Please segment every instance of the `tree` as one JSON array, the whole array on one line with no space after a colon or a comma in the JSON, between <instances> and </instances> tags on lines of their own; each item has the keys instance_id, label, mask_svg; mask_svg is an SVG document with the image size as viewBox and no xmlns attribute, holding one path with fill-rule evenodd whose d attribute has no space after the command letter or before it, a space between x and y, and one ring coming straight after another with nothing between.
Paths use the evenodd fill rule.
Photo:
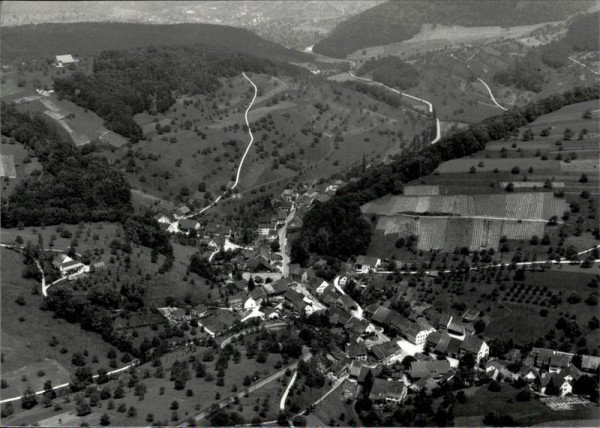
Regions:
<instances>
[{"instance_id":1,"label":"tree","mask_svg":"<svg viewBox=\"0 0 600 428\"><path fill-rule=\"evenodd\" d=\"M137 409L135 407L131 406L130 406L127 412L127 416L131 418L137 416Z\"/></svg>"},{"instance_id":2,"label":"tree","mask_svg":"<svg viewBox=\"0 0 600 428\"><path fill-rule=\"evenodd\" d=\"M109 426L111 423L110 418L108 414L105 413L101 416L100 421L100 425L105 426Z\"/></svg>"},{"instance_id":3,"label":"tree","mask_svg":"<svg viewBox=\"0 0 600 428\"><path fill-rule=\"evenodd\" d=\"M31 387L29 385L24 392L21 398L21 407L26 410L33 408L37 403L37 399L35 394Z\"/></svg>"},{"instance_id":4,"label":"tree","mask_svg":"<svg viewBox=\"0 0 600 428\"><path fill-rule=\"evenodd\" d=\"M582 118L587 119L591 119L592 117L591 111L588 109L584 111L582 115Z\"/></svg>"},{"instance_id":5,"label":"tree","mask_svg":"<svg viewBox=\"0 0 600 428\"><path fill-rule=\"evenodd\" d=\"M482 333L485 329L486 327L486 323L482 319L478 319L474 324L475 333L478 334Z\"/></svg>"},{"instance_id":6,"label":"tree","mask_svg":"<svg viewBox=\"0 0 600 428\"><path fill-rule=\"evenodd\" d=\"M565 140L567 141L572 139L573 135L574 135L572 130L570 128L566 128L563 135L563 140Z\"/></svg>"},{"instance_id":7,"label":"tree","mask_svg":"<svg viewBox=\"0 0 600 428\"><path fill-rule=\"evenodd\" d=\"M586 183L588 182L588 178L586 174L582 174L579 180L580 183Z\"/></svg>"},{"instance_id":8,"label":"tree","mask_svg":"<svg viewBox=\"0 0 600 428\"><path fill-rule=\"evenodd\" d=\"M88 401L83 396L79 396L78 400L77 398L76 412L78 416L84 416L90 413L91 413L91 407Z\"/></svg>"}]
</instances>

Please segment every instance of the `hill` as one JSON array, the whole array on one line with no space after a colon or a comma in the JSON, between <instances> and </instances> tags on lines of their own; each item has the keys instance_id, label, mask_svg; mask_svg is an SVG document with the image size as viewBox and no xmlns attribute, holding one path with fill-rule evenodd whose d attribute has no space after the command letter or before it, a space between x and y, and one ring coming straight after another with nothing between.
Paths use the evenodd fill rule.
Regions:
<instances>
[{"instance_id":1,"label":"hill","mask_svg":"<svg viewBox=\"0 0 600 428\"><path fill-rule=\"evenodd\" d=\"M304 222L300 235L292 244L292 259L298 262L307 262L311 253L334 256L345 260L354 255L364 254L370 241L371 225L361 214L359 206L389 193L396 194L401 193L403 183L409 182L434 172L442 162L470 155L485 148L488 142L510 136L522 126L534 121L537 117L557 110L567 105L599 98L597 87L579 88L560 95L555 95L524 107L515 109L500 116L493 117L443 138L439 143L429 146L422 150L408 153L389 165L382 165L371 169L358 181L340 189L332 199L325 203L315 203L304 218ZM372 216L370 220L375 221L377 216ZM528 166L523 164L524 170Z\"/></svg>"},{"instance_id":2,"label":"hill","mask_svg":"<svg viewBox=\"0 0 600 428\"><path fill-rule=\"evenodd\" d=\"M362 48L398 42L409 39L420 31L423 24L437 24L475 26L501 26L506 27L564 20L571 14L588 8L594 3L585 1L527 2L515 0L499 1L480 0L482 1L418 1L412 2L392 1L376 6L352 17L338 25L330 35L315 45L313 49L317 53L342 58L350 53Z\"/></svg>"},{"instance_id":3,"label":"hill","mask_svg":"<svg viewBox=\"0 0 600 428\"><path fill-rule=\"evenodd\" d=\"M264 58L285 61L302 61L308 59L308 55L284 47L275 43L267 41L247 30L219 25L203 24L152 25L144 24L100 23L74 23L72 24L45 24L3 28L0 38L3 47L1 57L3 64L49 58L54 59L55 55L69 53L81 56L96 55L103 51L116 48L125 49L153 46L192 45L200 43L216 47L220 47Z\"/></svg>"},{"instance_id":4,"label":"hill","mask_svg":"<svg viewBox=\"0 0 600 428\"><path fill-rule=\"evenodd\" d=\"M57 78L54 83L56 92L83 107L91 110L107 121L112 130L136 142L143 137L141 128L133 121L133 115L145 111L155 114L167 110L175 101L173 95L192 95L211 92L221 86L219 78L236 76L240 71L269 72L274 74L282 70L292 72L301 70L284 65L277 66L270 61L217 47L200 45L162 48L140 48L136 50L112 51L104 52L95 59L93 75L77 73L65 78Z\"/></svg>"}]
</instances>

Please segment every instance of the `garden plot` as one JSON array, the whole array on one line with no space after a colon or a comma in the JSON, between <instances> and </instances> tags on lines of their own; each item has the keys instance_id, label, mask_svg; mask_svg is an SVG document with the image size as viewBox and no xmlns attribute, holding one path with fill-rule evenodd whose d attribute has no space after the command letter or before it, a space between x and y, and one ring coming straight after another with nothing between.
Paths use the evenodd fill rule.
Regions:
<instances>
[{"instance_id":1,"label":"garden plot","mask_svg":"<svg viewBox=\"0 0 600 428\"><path fill-rule=\"evenodd\" d=\"M594 159L589 159L573 160L569 162L560 162L560 172L573 172L590 173L588 172L597 173L598 171L598 158Z\"/></svg>"},{"instance_id":2,"label":"garden plot","mask_svg":"<svg viewBox=\"0 0 600 428\"><path fill-rule=\"evenodd\" d=\"M445 162L436 169L436 172L440 174L449 173L462 173L469 172L472 166L477 172L510 171L517 166L522 171L527 171L530 167L536 170L557 170L560 168L559 161L549 160L542 160L541 158L531 157L529 158L512 158L490 159L481 160L467 158L455 159Z\"/></svg>"},{"instance_id":3,"label":"garden plot","mask_svg":"<svg viewBox=\"0 0 600 428\"><path fill-rule=\"evenodd\" d=\"M17 176L14 158L14 155L10 154L0 154L0 177L16 178Z\"/></svg>"}]
</instances>

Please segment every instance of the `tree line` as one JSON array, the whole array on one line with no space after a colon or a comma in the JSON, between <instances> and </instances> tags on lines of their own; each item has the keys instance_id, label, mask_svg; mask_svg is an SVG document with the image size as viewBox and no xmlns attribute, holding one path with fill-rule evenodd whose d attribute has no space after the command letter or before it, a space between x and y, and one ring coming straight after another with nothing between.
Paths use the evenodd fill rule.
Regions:
<instances>
[{"instance_id":1,"label":"tree line","mask_svg":"<svg viewBox=\"0 0 600 428\"><path fill-rule=\"evenodd\" d=\"M435 145L430 145L421 150L412 150L396 156L395 160L388 165L375 166L366 171L358 181L349 184L338 191L333 198L324 203L315 201L303 220L303 225L297 238L292 242L291 251L292 261L306 266L310 261L311 253L333 256L345 260L355 255L365 253L370 242L371 230L369 222L361 215L360 206L367 202L388 194L398 194L402 192L403 184L432 173L442 162L466 156L483 149L488 142L501 139L512 134L517 129L533 121L540 116L558 110L567 105L600 98L600 86L596 85L591 87L575 88L562 94L557 94L509 111L501 115L488 118L444 138Z\"/></svg>"}]
</instances>

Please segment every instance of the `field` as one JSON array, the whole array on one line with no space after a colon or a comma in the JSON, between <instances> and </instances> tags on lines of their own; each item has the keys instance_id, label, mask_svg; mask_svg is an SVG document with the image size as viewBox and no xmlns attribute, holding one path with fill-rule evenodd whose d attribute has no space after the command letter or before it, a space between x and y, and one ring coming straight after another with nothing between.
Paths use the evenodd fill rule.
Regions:
<instances>
[{"instance_id":1,"label":"field","mask_svg":"<svg viewBox=\"0 0 600 428\"><path fill-rule=\"evenodd\" d=\"M240 363L229 362L223 386L217 386L215 381L216 373L214 369L215 361L204 363L213 377L212 381L194 377L194 372L183 390L175 390L173 382L169 381L169 369L176 360L188 359L192 355L197 355L199 359L209 348L202 347L193 349L189 348L171 353L161 359L166 375L165 379L155 377L155 370L150 363L137 368L139 381L145 384L146 392L142 398L134 395L134 388L127 386L131 375L123 374L121 381L113 380L101 386L114 391L119 382L125 385L125 397L112 399L114 407L110 408L106 401L101 401L99 407L92 407L92 413L82 418L85 422L94 423L102 413L108 413L112 426L140 426L146 423L148 414L152 414L155 421L162 421L166 425L174 425L180 423L204 410L208 409L213 402L219 401L218 396L223 398L233 395L234 384L241 391L243 387L242 382L246 375L257 375L260 379L274 371L274 363L280 360L280 356L272 354L268 357L267 362L262 364L242 357ZM58 397L62 409L59 411L38 406L5 420L12 425L21 423L30 424L42 420L62 418L64 423L73 418L75 404L72 399L68 403ZM278 413L278 401L276 397L281 386L276 380L246 397L240 400L245 415L254 415L253 405L258 397L262 404L268 396L269 408L265 415L271 416ZM134 417L118 410L123 404L126 410L133 406L137 411ZM177 402L177 410L171 410L172 402ZM239 411L238 405L234 405L232 410Z\"/></svg>"},{"instance_id":2,"label":"field","mask_svg":"<svg viewBox=\"0 0 600 428\"><path fill-rule=\"evenodd\" d=\"M103 120L93 112L87 111L75 104L67 100L62 99L58 99L56 94L51 95L29 103L19 104L18 109L22 111L35 112L39 112L44 114L63 131L63 134L69 138L75 145L80 146L87 144L97 139L101 136L106 139L106 134L110 132L103 125ZM123 143L127 140L120 136L120 138Z\"/></svg>"},{"instance_id":3,"label":"field","mask_svg":"<svg viewBox=\"0 0 600 428\"><path fill-rule=\"evenodd\" d=\"M365 204L361 209L364 215L392 215L404 213L426 213L434 215L454 215L466 217L476 217L503 218L521 220L536 220L545 221L554 215L561 216L568 207L564 200L555 197L551 193L533 192L514 193L483 195L445 195L423 196L387 196Z\"/></svg>"},{"instance_id":4,"label":"field","mask_svg":"<svg viewBox=\"0 0 600 428\"><path fill-rule=\"evenodd\" d=\"M2 378L7 380L9 384L8 388L2 391L3 398L19 395L29 385L36 390L41 389L45 380L50 380L56 385L69 381L71 371L74 367L71 361L72 353L79 351L89 352L89 359L97 362L91 364L93 371L102 366L108 367L107 351L111 348L99 335L84 331L79 326L71 324L61 319L54 319L51 312L40 311L39 307L42 299L40 284L33 280L21 278L21 272L23 268L22 255L2 247L0 251L2 258L2 279L1 290L2 318L1 337L3 358L2 367ZM23 295L25 304L20 306L14 300ZM53 335L57 340L57 344L52 346L49 342Z\"/></svg>"},{"instance_id":5,"label":"field","mask_svg":"<svg viewBox=\"0 0 600 428\"><path fill-rule=\"evenodd\" d=\"M398 151L420 131L426 122L412 113L400 111L349 90L313 80L298 82L287 78L262 75L252 75L259 89L259 95L250 112L251 128L256 139L246 158L237 189L240 193L268 184L277 185L295 177L301 180L327 176L361 162L364 155L371 158L393 150ZM180 98L168 111L154 117L146 113L136 115L135 120L142 128L147 138L130 149L122 148L106 155L122 169L135 189L169 201L182 200L201 206L222 192L235 178L235 173L249 140L247 132L243 128L243 114L251 100L252 87L242 76L224 80L222 88L215 94ZM197 190L200 182L206 182L206 192ZM400 120L404 125L401 132L397 134L397 125Z\"/></svg>"}]
</instances>

